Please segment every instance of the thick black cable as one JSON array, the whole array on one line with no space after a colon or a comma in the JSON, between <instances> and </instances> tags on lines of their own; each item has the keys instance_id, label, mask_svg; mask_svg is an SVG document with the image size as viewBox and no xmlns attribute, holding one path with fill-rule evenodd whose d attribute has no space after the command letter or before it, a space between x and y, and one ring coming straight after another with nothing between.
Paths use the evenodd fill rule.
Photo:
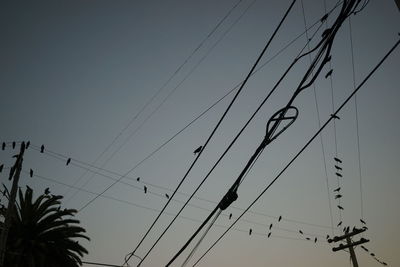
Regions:
<instances>
[{"instance_id":1,"label":"thick black cable","mask_svg":"<svg viewBox=\"0 0 400 267\"><path fill-rule=\"evenodd\" d=\"M214 129L210 136L207 140L202 149L180 183L175 191L173 195L174 195L193 166L204 150L204 149L212 137L224 118L236 99L240 93L258 64L265 53L269 46L289 12L296 0L293 0L292 4L276 28L263 49L244 80L239 89L236 93L234 97L226 110ZM140 262L139 265L142 263L152 250L173 223L175 218L167 227L160 236L143 258ZM182 208L178 213L178 215L182 211L186 204ZM201 184L205 181L204 179ZM197 191L199 187L195 190ZM191 197L190 199L187 201L190 201ZM137 247L135 250L136 251Z\"/></svg>"},{"instance_id":2,"label":"thick black cable","mask_svg":"<svg viewBox=\"0 0 400 267\"><path fill-rule=\"evenodd\" d=\"M175 71L169 78L158 90L145 104L141 109L129 122L123 129L97 158L95 162L110 148L121 135L137 118L147 107L161 92L179 72L187 63L193 56L204 44L230 15L237 7L243 0L239 0L225 15L213 28L207 35L189 55L179 67ZM192 73L203 60L208 56L211 51L223 38L226 34L231 28L223 34L221 38L212 46L198 63L185 77L178 85L174 87L155 109L145 119L122 143L102 164L102 167L106 165L114 156L142 127L159 109L167 100L180 86ZM83 178L86 173L85 173L76 181L75 185ZM94 177L92 175L86 182L84 186ZM76 192L69 198L73 198L76 194ZM235 25L238 20L236 20L233 25Z\"/></svg>"},{"instance_id":3,"label":"thick black cable","mask_svg":"<svg viewBox=\"0 0 400 267\"><path fill-rule=\"evenodd\" d=\"M353 0L351 5L344 3L341 11L328 34L323 35L322 40L311 51L319 50L317 54L299 84L297 88L284 108L275 113L279 114L279 118L274 120L273 125L270 129L267 123L267 133L264 139L250 159L246 165L246 166L234 183L228 191L221 202L233 191L235 194L239 183L242 178L242 175L250 165L255 158L260 153L260 149L263 148L275 139L282 131L278 132L275 136L275 132L278 128L285 115L291 107L292 104L298 95L304 90L312 85L327 62L330 57L330 51L333 44L334 38L337 32L346 18L349 10L354 2ZM171 259L167 265L168 266L178 257L194 238L220 206L218 205L206 219L175 256ZM307 52L300 56L300 58L311 53ZM321 59L322 63L317 66ZM311 76L310 82L307 80ZM314 69L317 67L314 75ZM271 122L275 115L270 120Z\"/></svg>"},{"instance_id":4,"label":"thick black cable","mask_svg":"<svg viewBox=\"0 0 400 267\"><path fill-rule=\"evenodd\" d=\"M279 178L291 165L304 151L312 142L319 134L329 123L334 118L331 116L314 135L307 142L300 150L289 162L282 170L268 185L257 197L245 210L231 225L207 250L199 259L193 266L197 265L197 264L226 234L241 218L264 194ZM359 85L346 99L336 110L333 115L337 115L343 108L359 90L383 63L389 56L398 46L400 43L400 38L394 45L379 62L370 72Z\"/></svg>"}]
</instances>

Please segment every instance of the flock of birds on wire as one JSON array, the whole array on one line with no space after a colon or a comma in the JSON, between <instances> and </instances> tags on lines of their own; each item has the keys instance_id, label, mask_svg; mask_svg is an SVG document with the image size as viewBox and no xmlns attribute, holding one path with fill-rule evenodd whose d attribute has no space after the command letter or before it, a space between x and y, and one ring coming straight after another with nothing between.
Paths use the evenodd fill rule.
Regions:
<instances>
[{"instance_id":1,"label":"flock of birds on wire","mask_svg":"<svg viewBox=\"0 0 400 267\"><path fill-rule=\"evenodd\" d=\"M342 160L337 157L334 157L335 164L334 167L336 171L335 174L339 179L343 177L341 164L343 163ZM365 247L366 246L361 245L360 247L380 264L387 266L387 263L377 258L375 254ZM334 198L339 201L343 196L340 191L342 190L340 186L333 190L335 195ZM268 228L267 238L270 238L272 233L273 223L271 223ZM198 148L193 151L194 155L198 155L202 150L203 146L199 146ZM2 192L3 196L9 195L8 190L3 183L4 189ZM343 228L343 232L346 234L350 232L350 226L348 226ZM50 190L48 186L44 191L44 195L50 195ZM362 219L359 221L364 225L362 228L367 230L366 222ZM33 178L34 174L33 169L29 169L29 176ZM40 149L40 153L45 153L45 146L41 145ZM3 142L1 147L4 152L7 145L6 142ZM14 140L11 144L12 149L15 149L17 143ZM70 165L72 158L67 158L66 162L66 166ZM145 194L147 194L148 190L147 186L144 184L143 189ZM344 210L343 206L339 204L336 206L340 210ZM0 174L4 168L4 164L0 164ZM251 236L253 232L251 227L247 233ZM326 75L326 78L333 73L331 69ZM342 226L342 220L337 224L337 228ZM304 232L302 230L298 230L298 234L304 235ZM30 140L26 144L26 149L28 149L30 145ZM282 219L282 214L277 218L279 223ZM319 240L316 236L313 240L315 244ZM230 221L233 215L231 212L228 217ZM313 239L309 237L305 237L306 240L310 241ZM170 197L166 192L165 196L168 200ZM140 177L137 177L135 181L140 182ZM5 209L5 205L1 205L1 209ZM327 234L326 238L327 240L331 237ZM334 118L339 120L339 117L335 115ZM17 158L18 154L13 156L13 158ZM28 190L32 190L28 185L27 187ZM352 230L356 229L354 226ZM10 177L11 180L11 174Z\"/></svg>"}]
</instances>

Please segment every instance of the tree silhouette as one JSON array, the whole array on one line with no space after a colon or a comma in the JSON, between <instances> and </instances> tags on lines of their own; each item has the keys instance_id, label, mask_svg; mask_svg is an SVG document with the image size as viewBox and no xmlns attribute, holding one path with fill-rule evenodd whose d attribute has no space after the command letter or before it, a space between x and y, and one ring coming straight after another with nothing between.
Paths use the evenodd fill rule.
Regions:
<instances>
[{"instance_id":1,"label":"tree silhouette","mask_svg":"<svg viewBox=\"0 0 400 267\"><path fill-rule=\"evenodd\" d=\"M79 226L79 221L72 218L77 211L74 209L60 209L62 196L47 195L43 194L33 201L33 189L27 188L24 195L21 189L19 189L19 204L16 204L13 210L11 226L9 230L4 266L51 267L74 267L82 265L81 257L88 252L75 238L82 238L90 240L85 234L85 230ZM3 208L0 212L3 217L7 211Z\"/></svg>"}]
</instances>

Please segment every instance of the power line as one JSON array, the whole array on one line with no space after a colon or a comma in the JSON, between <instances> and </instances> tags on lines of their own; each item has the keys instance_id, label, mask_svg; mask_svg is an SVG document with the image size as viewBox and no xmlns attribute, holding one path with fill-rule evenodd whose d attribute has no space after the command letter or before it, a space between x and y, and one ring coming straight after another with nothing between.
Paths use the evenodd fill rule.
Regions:
<instances>
[{"instance_id":1,"label":"power line","mask_svg":"<svg viewBox=\"0 0 400 267\"><path fill-rule=\"evenodd\" d=\"M361 219L364 219L363 206L363 194L362 179L361 158L360 147L359 126L358 113L357 96L354 97L355 117L356 125L357 147L358 163L359 181L360 197L360 201ZM352 69L353 89L356 86L355 71L354 54L352 33L351 18L349 18L349 29L350 41L351 55Z\"/></svg>"},{"instance_id":2,"label":"power line","mask_svg":"<svg viewBox=\"0 0 400 267\"><path fill-rule=\"evenodd\" d=\"M76 186L72 186L47 177L40 176L35 173L34 176L56 183L60 184L67 187L75 190L92 194L96 195L99 193L95 193ZM321 225L292 219L285 217L281 220L293 223L306 225L321 228L330 228L330 226ZM70 165L92 172L103 177L111 180L116 181L117 179L113 177L90 169L86 167L80 165L72 161ZM66 161L61 157L65 156L52 155L51 153L56 153L47 149L43 153L62 161ZM259 212L253 211L249 212L253 214L271 218L276 219L279 217ZM174 190L166 187L144 182L140 183L158 188L169 191L173 191ZM143 191L143 188L121 181L121 183L139 191ZM156 196L165 200L165 196L161 194L152 192L151 190L148 190L147 193ZM204 198L196 197L194 198L213 204L218 204L217 202ZM188 203L188 205L193 207L207 211L211 211L211 210L200 206ZM267 226L266 224L259 223L252 221L248 220L249 223ZM112 171L108 171L109 173L114 175L121 176L121 174ZM184 193L178 191L178 193L185 196L190 196L190 194ZM238 207L232 206L234 209L243 211L244 209ZM179 203L184 203L186 202L175 199L172 199ZM36 145L32 145L33 149L37 150ZM112 198L106 197L112 200L117 200ZM228 217L227 213L222 215ZM25 171L26 175L30 172Z\"/></svg>"},{"instance_id":3,"label":"power line","mask_svg":"<svg viewBox=\"0 0 400 267\"><path fill-rule=\"evenodd\" d=\"M333 119L332 115L313 136L309 140L300 150L289 162L282 170L268 185L257 197L245 210L231 225L206 251L193 266L197 265L197 264L226 234L240 219L244 215L261 197L291 165L302 153L312 142L318 135L329 123ZM379 62L370 72L358 86L346 99L336 110L333 115L337 115L342 109L359 90L374 73L397 47L400 43L400 38L394 45Z\"/></svg>"},{"instance_id":4,"label":"power line","mask_svg":"<svg viewBox=\"0 0 400 267\"><path fill-rule=\"evenodd\" d=\"M205 110L197 116L171 137L159 146L153 151L133 167L131 170L132 171L142 164L150 158L170 142L181 133L191 126L195 122L203 116L210 110L224 99L240 86L244 82L242 81L235 86L235 87L231 89ZM305 34L305 30L284 46L276 53L265 62L258 67L252 74L253 75L257 73L274 59L287 49L296 41ZM74 158L73 160L85 165L89 166L93 168L108 172L110 171L102 167L95 166L94 163L90 164ZM318 24L321 20L317 20L306 30L310 30ZM53 151L45 150L51 152L56 155L64 157L68 159L69 157ZM337 8L337 4L331 11L326 14L329 14ZM129 177L124 177L127 179L134 179ZM119 176L123 176L122 174L118 174ZM250 4L247 9L252 5Z\"/></svg>"},{"instance_id":5,"label":"power line","mask_svg":"<svg viewBox=\"0 0 400 267\"><path fill-rule=\"evenodd\" d=\"M210 32L189 55L179 67L175 71L163 85L158 90L136 115L120 133L116 137L108 147L101 154L102 156L105 152L117 139L136 119L155 98L161 92L187 63L192 57L204 44L215 32L237 7L243 0L239 0L225 15L213 28ZM233 27L233 26L227 30L217 42L213 45L196 65L191 70L178 85L174 87L160 103L129 136L125 139L119 147L105 160L101 166L104 167L122 148L146 123L161 107L167 100L180 86L193 72L215 47ZM232 24L234 25L238 22L251 5L245 10L245 12ZM85 185L94 177L91 176L84 185ZM77 190L70 198L73 198L76 194ZM253 3L256 1L254 0Z\"/></svg>"},{"instance_id":6,"label":"power line","mask_svg":"<svg viewBox=\"0 0 400 267\"><path fill-rule=\"evenodd\" d=\"M331 201L329 184L328 177L326 161L325 150L323 141L322 134L319 135L320 139L320 142L322 151L324 170L326 181L327 192L329 211L331 223L331 231L332 235L334 234L334 230L333 217ZM318 128L322 127L321 126L320 114L319 109L316 91L316 86L314 82L313 84L313 91L316 109L317 116ZM307 25L303 0L301 0L301 5L303 17L304 26L306 30L306 35L307 41L309 38L308 36ZM309 42L307 42L307 47L309 52L310 51L310 47ZM310 64L312 63L311 54L309 54L309 58Z\"/></svg>"},{"instance_id":7,"label":"power line","mask_svg":"<svg viewBox=\"0 0 400 267\"><path fill-rule=\"evenodd\" d=\"M204 146L206 146L209 141L215 132L217 128L229 110L235 100L245 85L258 64L268 48L270 44L286 18L293 5L296 0L293 1L289 8L276 28L263 49L252 67L246 77L244 81L241 85L235 96L232 100L230 104L210 136L207 140ZM190 200L197 191L202 185L208 177L208 176L216 166L232 145L240 134L236 138L230 145L211 170L198 186L184 205L177 214L180 214ZM149 254L162 237L170 227L175 220L175 217L165 229L143 258L139 264L140 265L145 259ZM202 149L196 159L200 156L203 151ZM243 127L240 133L244 130L245 127ZM255 114L251 117L253 118ZM191 167L189 170L190 171Z\"/></svg>"},{"instance_id":8,"label":"power line","mask_svg":"<svg viewBox=\"0 0 400 267\"><path fill-rule=\"evenodd\" d=\"M52 183L60 185L73 189L79 190L79 191L94 195L98 195L98 193L88 190L72 185L67 184L51 178L35 173L33 176L42 180ZM100 197L107 199L132 206L142 209L148 210L154 212L159 212L160 210L158 209L139 204L129 201L113 197L111 196L103 195ZM274 229L285 232L292 233L297 233L297 231L295 230L275 226ZM178 216L182 219L194 222L201 222L201 220L185 216ZM259 225L262 227L267 227L267 225L262 223L256 222L249 220L241 220L250 224ZM226 225L217 224L214 226L222 228L227 228ZM164 213L169 216L173 217L177 214L166 212ZM206 211L210 211L212 210L197 206L193 206ZM239 228L234 229L241 232L245 232L247 231ZM308 236L318 236L317 234L313 233L309 233ZM29 174L29 171L24 170L23 172L26 174ZM227 217L229 215L223 215Z\"/></svg>"}]
</instances>

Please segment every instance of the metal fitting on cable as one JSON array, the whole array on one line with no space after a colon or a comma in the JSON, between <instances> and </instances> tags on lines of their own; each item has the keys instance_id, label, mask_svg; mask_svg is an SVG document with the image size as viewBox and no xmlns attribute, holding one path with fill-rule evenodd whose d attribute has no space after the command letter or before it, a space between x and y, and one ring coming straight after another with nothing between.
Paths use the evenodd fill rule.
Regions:
<instances>
[{"instance_id":1,"label":"metal fitting on cable","mask_svg":"<svg viewBox=\"0 0 400 267\"><path fill-rule=\"evenodd\" d=\"M222 199L218 205L218 207L222 210L224 210L230 206L238 197L237 193L235 189L230 189L225 195Z\"/></svg>"}]
</instances>

